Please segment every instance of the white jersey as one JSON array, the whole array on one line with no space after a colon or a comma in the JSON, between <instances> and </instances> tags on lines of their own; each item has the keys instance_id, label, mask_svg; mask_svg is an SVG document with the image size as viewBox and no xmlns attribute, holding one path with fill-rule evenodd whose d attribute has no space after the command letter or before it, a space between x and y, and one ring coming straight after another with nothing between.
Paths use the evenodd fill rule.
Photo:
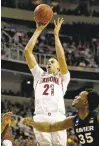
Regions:
<instances>
[{"instance_id":1,"label":"white jersey","mask_svg":"<svg viewBox=\"0 0 99 146\"><path fill-rule=\"evenodd\" d=\"M59 112L63 114L65 114L64 98L63 97L67 89L68 84L70 80L70 75L69 71L68 73L64 75L56 74L57 75L53 74L49 74L41 69L37 64L33 69L31 69L32 74L34 77L34 82L35 98L35 114L42 114L52 112Z\"/></svg>"}]
</instances>

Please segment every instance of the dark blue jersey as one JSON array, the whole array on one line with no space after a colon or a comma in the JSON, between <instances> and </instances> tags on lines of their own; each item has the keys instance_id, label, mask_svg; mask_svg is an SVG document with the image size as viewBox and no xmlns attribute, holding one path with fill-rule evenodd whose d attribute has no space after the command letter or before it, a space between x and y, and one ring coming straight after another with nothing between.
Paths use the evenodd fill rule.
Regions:
<instances>
[{"instance_id":1,"label":"dark blue jersey","mask_svg":"<svg viewBox=\"0 0 99 146\"><path fill-rule=\"evenodd\" d=\"M97 114L94 110L93 112L90 112L87 117L83 120L80 119L78 115L74 118L74 130L77 137L79 141L82 146L99 146L99 122L97 120Z\"/></svg>"}]
</instances>

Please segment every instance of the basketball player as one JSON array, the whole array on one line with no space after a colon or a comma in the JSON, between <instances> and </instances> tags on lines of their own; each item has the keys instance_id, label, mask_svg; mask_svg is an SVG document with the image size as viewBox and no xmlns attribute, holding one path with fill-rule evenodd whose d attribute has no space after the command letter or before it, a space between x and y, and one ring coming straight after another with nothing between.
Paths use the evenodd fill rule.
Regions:
<instances>
[{"instance_id":1,"label":"basketball player","mask_svg":"<svg viewBox=\"0 0 99 146\"><path fill-rule=\"evenodd\" d=\"M99 113L98 113L93 110L98 107L99 103L99 95L94 91L86 92L88 91L83 91L78 96L77 95L73 101L72 105L78 110L78 114L75 116L70 116L64 120L60 122L55 122L57 123L52 124L45 122L47 123L41 123L37 122L37 123L28 118L25 120L24 121L25 124L28 124L36 128L40 131L47 132L54 132L60 130L62 130L70 128L74 128L75 133L79 141L82 146L98 146L99 144Z\"/></svg>"},{"instance_id":2,"label":"basketball player","mask_svg":"<svg viewBox=\"0 0 99 146\"><path fill-rule=\"evenodd\" d=\"M33 117L34 121L39 122L37 121L44 122L51 121L55 122L64 120L65 118L65 110L64 101L63 97L67 89L68 84L70 80L70 74L68 70L65 58L64 51L59 38L59 32L62 24L64 20L62 19L64 18L59 19L58 17L58 20L53 22L55 26L54 31L55 43L56 53L58 61L54 58L49 59L46 66L47 72L46 72L42 69L41 69L37 63L33 53L32 52L35 46L37 39L41 33L42 31L47 25L43 25L39 26L37 23L37 27L33 35L29 41L25 49L25 56L29 67L32 74L34 78L35 101L35 116ZM66 132L66 130L51 133L46 133L40 132L35 129L34 130L35 134L40 146L66 146L67 137Z\"/></svg>"},{"instance_id":3,"label":"basketball player","mask_svg":"<svg viewBox=\"0 0 99 146\"><path fill-rule=\"evenodd\" d=\"M11 124L11 120L12 112L8 112L4 114L2 119L1 128L1 137L3 141L3 143L2 141L3 146L12 146L12 143L9 137L10 137L9 134L9 128Z\"/></svg>"}]
</instances>

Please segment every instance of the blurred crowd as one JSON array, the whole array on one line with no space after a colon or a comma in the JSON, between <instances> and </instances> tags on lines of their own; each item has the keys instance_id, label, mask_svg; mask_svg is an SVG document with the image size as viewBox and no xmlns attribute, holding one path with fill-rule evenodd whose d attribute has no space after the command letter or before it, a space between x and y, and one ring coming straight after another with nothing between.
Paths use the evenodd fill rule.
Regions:
<instances>
[{"instance_id":1,"label":"blurred crowd","mask_svg":"<svg viewBox=\"0 0 99 146\"><path fill-rule=\"evenodd\" d=\"M67 64L71 66L76 66L92 68L98 68L99 66L99 25L94 24L78 23L74 23L72 24L64 24L62 27L60 34L60 39L62 43L65 53L67 61ZM11 53L13 53L14 59L16 59L17 54L15 51L19 50L19 52L20 60L24 60L24 57L23 52L26 45L28 41L33 34L33 31L27 27L23 27L23 28L19 26L14 24L10 24L10 25L4 22L2 22L1 42L1 48L2 46L1 54L1 58L4 59L8 57L9 55L9 50L11 50L10 54ZM48 32L48 33L41 34L36 44L34 51L36 53L48 55L52 56L56 54L55 51L55 44L54 37L52 32Z\"/></svg>"},{"instance_id":2,"label":"blurred crowd","mask_svg":"<svg viewBox=\"0 0 99 146\"><path fill-rule=\"evenodd\" d=\"M37 146L37 142L34 134L33 129L32 127L28 127L23 124L22 123L23 118L27 116L29 117L30 115L32 118L34 110L33 107L30 102L26 103L25 102L23 103L15 102L13 103L9 100L10 101L6 100L2 100L1 103L1 112L4 113L10 111L14 112L13 113L13 115L12 119L13 119L10 131L11 137L13 142L15 146ZM73 130L71 129L69 130L68 131L68 146L80 146L76 137ZM74 113L70 107L68 107L66 108L68 117L69 115L73 115L75 112ZM29 107L31 108L28 108Z\"/></svg>"},{"instance_id":3,"label":"blurred crowd","mask_svg":"<svg viewBox=\"0 0 99 146\"><path fill-rule=\"evenodd\" d=\"M29 126L29 127L23 124L22 122L23 118L29 116L27 117L32 117L33 115L31 114L35 111L32 111L34 107L33 105L29 105L32 103L27 103L23 102L23 103L16 102L12 103L12 102L8 100L4 100L2 101L1 102L1 112L2 114L8 112L8 111L12 111L13 112L12 121L11 127L10 130L10 139L13 143L13 146L37 146L37 142L33 131L33 128ZM8 137L9 139L9 135L8 133ZM28 108L29 107L31 108Z\"/></svg>"},{"instance_id":4,"label":"blurred crowd","mask_svg":"<svg viewBox=\"0 0 99 146\"><path fill-rule=\"evenodd\" d=\"M4 95L19 96L22 96L20 91L5 90L1 89L1 94Z\"/></svg>"},{"instance_id":5,"label":"blurred crowd","mask_svg":"<svg viewBox=\"0 0 99 146\"><path fill-rule=\"evenodd\" d=\"M13 102L6 100L5 101L1 101L1 112L4 113L8 112L9 111L13 111L13 114L22 116L23 117L29 116L33 116L34 110L34 106L32 102L26 103L25 101L23 104L18 102L13 103Z\"/></svg>"},{"instance_id":6,"label":"blurred crowd","mask_svg":"<svg viewBox=\"0 0 99 146\"><path fill-rule=\"evenodd\" d=\"M60 7L60 4L56 1L54 1L54 5L52 1L52 4L50 0L48 0L49 2L49 3L46 1L44 2L51 5L53 9L54 13L54 14L67 15L83 16L88 16L99 17L99 9L98 12L95 8L93 9L92 10L90 3L89 4L87 0L87 2L79 3L77 4L76 8L70 9L66 8L68 9ZM31 11L35 11L34 10L36 7L37 6L41 3L41 0L27 0L29 1L21 0L2 0L1 3L2 6L5 7L16 8L23 9ZM70 4L69 2L69 7L71 3L72 6L72 0ZM90 7L89 9L87 8ZM65 6L65 3L64 4Z\"/></svg>"}]
</instances>

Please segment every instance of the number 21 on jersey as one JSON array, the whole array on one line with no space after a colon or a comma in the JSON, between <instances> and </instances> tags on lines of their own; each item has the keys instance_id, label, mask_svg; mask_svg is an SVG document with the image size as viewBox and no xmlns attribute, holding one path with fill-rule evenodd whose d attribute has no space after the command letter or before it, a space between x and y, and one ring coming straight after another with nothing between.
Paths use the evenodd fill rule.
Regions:
<instances>
[{"instance_id":1,"label":"number 21 on jersey","mask_svg":"<svg viewBox=\"0 0 99 146\"><path fill-rule=\"evenodd\" d=\"M48 85L50 84L45 84L44 87L43 95L49 95L50 93L48 92L50 89L51 95L52 96L54 96L54 84Z\"/></svg>"}]
</instances>

